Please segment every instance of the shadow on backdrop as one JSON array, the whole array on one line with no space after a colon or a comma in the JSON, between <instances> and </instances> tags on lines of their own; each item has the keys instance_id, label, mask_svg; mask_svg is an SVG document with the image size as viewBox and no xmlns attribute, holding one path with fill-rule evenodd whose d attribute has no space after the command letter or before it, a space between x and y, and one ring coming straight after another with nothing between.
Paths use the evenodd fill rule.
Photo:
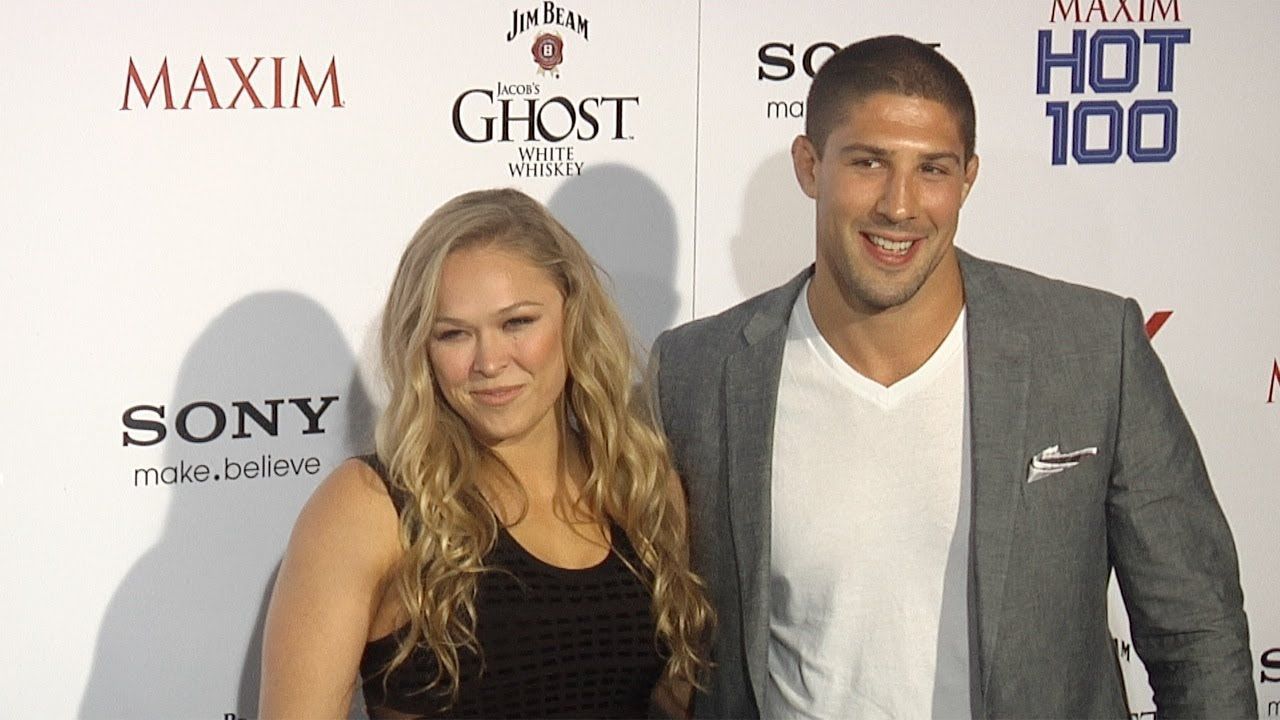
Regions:
<instances>
[{"instance_id":1,"label":"shadow on backdrop","mask_svg":"<svg viewBox=\"0 0 1280 720\"><path fill-rule=\"evenodd\" d=\"M250 295L230 306L211 322L185 355L163 422L169 431L163 443L163 467L206 463L212 477L204 482L129 488L134 493L163 493L171 499L159 539L129 570L108 606L98 636L91 673L79 710L80 717L257 717L263 623L271 585L297 513L318 482L343 458L371 449L373 409L356 368L356 360L335 322L319 304L295 292L269 292ZM318 472L291 472L276 477L249 477L245 464L266 457L296 462L316 457ZM240 415L232 402L249 401L269 420L271 399L281 399L275 436L246 418L241 439ZM174 432L180 411L194 402L213 402L225 412L226 426L215 437L216 411L207 406L193 408L186 418L189 435L210 440L192 444ZM291 400L305 398L318 419L310 420ZM339 397L321 413L322 397Z\"/></svg>"},{"instance_id":2,"label":"shadow on backdrop","mask_svg":"<svg viewBox=\"0 0 1280 720\"><path fill-rule=\"evenodd\" d=\"M766 158L748 180L742 203L742 216L738 230L731 240L732 265L735 279L744 299L766 291L786 282L814 261L815 241L813 201L804 194L797 184L789 151L784 150Z\"/></svg>"},{"instance_id":3,"label":"shadow on backdrop","mask_svg":"<svg viewBox=\"0 0 1280 720\"><path fill-rule=\"evenodd\" d=\"M678 242L674 209L664 191L646 175L630 167L617 164L604 164L587 169L581 176L568 179L559 187L547 204L552 213L568 228L610 277L604 278L632 332L642 354L647 351L656 336L675 322L680 303L676 282Z\"/></svg>"}]
</instances>

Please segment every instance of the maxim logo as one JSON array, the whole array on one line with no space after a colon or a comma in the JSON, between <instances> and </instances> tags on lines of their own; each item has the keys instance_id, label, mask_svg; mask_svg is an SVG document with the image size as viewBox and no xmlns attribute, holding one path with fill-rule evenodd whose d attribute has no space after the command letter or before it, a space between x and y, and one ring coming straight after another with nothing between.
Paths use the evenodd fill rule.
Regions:
<instances>
[{"instance_id":1,"label":"maxim logo","mask_svg":"<svg viewBox=\"0 0 1280 720\"><path fill-rule=\"evenodd\" d=\"M166 110L213 109L295 109L304 106L342 108L344 104L341 98L336 57L331 57L326 68L317 74L314 63L310 69L302 57L227 57L224 61L208 61L202 55L191 72L189 83L178 85L179 91L186 90L180 106L176 104L170 64L167 55L153 74L140 68L131 55L126 73L124 95L121 110L133 110L137 104L149 109L153 103ZM181 83L187 76L187 70L175 68L174 73Z\"/></svg>"},{"instance_id":2,"label":"maxim logo","mask_svg":"<svg viewBox=\"0 0 1280 720\"><path fill-rule=\"evenodd\" d=\"M1149 340L1154 338L1154 337L1169 319L1173 313L1172 311L1162 310L1153 313L1147 320L1144 327L1147 336Z\"/></svg>"},{"instance_id":3,"label":"maxim logo","mask_svg":"<svg viewBox=\"0 0 1280 720\"><path fill-rule=\"evenodd\" d=\"M1131 23L1165 21L1180 22L1181 18L1178 0L1100 0L1088 0L1083 4L1078 0L1052 0L1050 22L1064 21L1078 23L1090 23L1094 22L1111 23L1123 21Z\"/></svg>"},{"instance_id":4,"label":"maxim logo","mask_svg":"<svg viewBox=\"0 0 1280 720\"><path fill-rule=\"evenodd\" d=\"M305 427L300 431L301 435L323 434L322 416L340 396L330 396L269 399L257 403L249 401L232 401L228 410L216 402L205 400L195 401L182 406L173 416L173 429L181 439L189 443L206 443L221 437L228 428L229 415L236 421L232 439L248 438L259 432L275 438L280 432L280 411L282 406L305 421ZM152 446L164 441L169 432L164 405L142 405L128 407L122 414L122 423L126 429L122 435L123 446Z\"/></svg>"}]
</instances>

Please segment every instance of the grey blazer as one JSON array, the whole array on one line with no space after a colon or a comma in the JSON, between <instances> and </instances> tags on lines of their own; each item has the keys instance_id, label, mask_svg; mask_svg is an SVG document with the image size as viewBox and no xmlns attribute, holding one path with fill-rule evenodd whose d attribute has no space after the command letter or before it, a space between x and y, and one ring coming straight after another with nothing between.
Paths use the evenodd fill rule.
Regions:
<instances>
[{"instance_id":1,"label":"grey blazer","mask_svg":"<svg viewBox=\"0 0 1280 720\"><path fill-rule=\"evenodd\" d=\"M1161 717L1256 717L1257 710L1236 553L1227 524L1214 495L1195 439L1150 344L1137 303L1110 294L1045 278L958 252L965 287L973 483L969 614L975 711L989 717L1127 717L1127 702L1107 618L1106 592L1111 571L1115 570L1130 616L1134 646L1148 669ZM694 568L706 579L719 616L709 686L694 701L699 717L758 717L766 684L769 612L771 459L775 406L788 317L812 267L788 283L721 313L666 332L656 340L651 360L657 410L689 493ZM1070 469L1028 484L1029 459L1052 444L1070 450L1096 446L1097 455Z\"/></svg>"}]
</instances>

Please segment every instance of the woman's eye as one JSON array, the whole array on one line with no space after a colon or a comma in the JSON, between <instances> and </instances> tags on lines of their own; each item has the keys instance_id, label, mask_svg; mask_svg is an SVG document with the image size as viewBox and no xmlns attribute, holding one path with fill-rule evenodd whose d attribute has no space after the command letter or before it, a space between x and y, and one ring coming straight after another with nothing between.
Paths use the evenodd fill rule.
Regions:
<instances>
[{"instance_id":1,"label":"woman's eye","mask_svg":"<svg viewBox=\"0 0 1280 720\"><path fill-rule=\"evenodd\" d=\"M531 324L537 320L537 318L532 316L516 316L505 321L504 327L509 330L514 330Z\"/></svg>"},{"instance_id":2,"label":"woman's eye","mask_svg":"<svg viewBox=\"0 0 1280 720\"><path fill-rule=\"evenodd\" d=\"M435 340L441 342L448 342L460 339L464 334L461 330L455 329L446 329L437 332L435 335Z\"/></svg>"}]
</instances>

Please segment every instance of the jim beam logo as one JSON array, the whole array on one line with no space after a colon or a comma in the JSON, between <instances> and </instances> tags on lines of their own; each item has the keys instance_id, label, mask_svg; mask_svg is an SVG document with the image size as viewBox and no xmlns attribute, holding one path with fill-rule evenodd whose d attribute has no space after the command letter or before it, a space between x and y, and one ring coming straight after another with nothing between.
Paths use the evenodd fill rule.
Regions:
<instances>
[{"instance_id":1,"label":"jim beam logo","mask_svg":"<svg viewBox=\"0 0 1280 720\"><path fill-rule=\"evenodd\" d=\"M513 10L511 14L511 26L506 35L507 43L513 42L528 31L537 30L530 49L539 76L559 77L559 68L564 60L564 37L560 34L561 30L573 32L589 42L590 22L584 15L548 0L531 8Z\"/></svg>"},{"instance_id":2,"label":"jim beam logo","mask_svg":"<svg viewBox=\"0 0 1280 720\"><path fill-rule=\"evenodd\" d=\"M505 165L511 178L564 178L582 175L586 163L580 154L587 144L601 142L629 142L635 139L633 119L642 99L636 94L615 91L571 92L544 78L557 78L566 56L566 43L575 35L585 41L590 39L590 24L586 17L551 1L513 12L506 41L519 44L523 58L533 57L539 76L495 79L492 83L462 90L453 103L451 117L453 130L460 141L476 145L495 144L512 148Z\"/></svg>"},{"instance_id":3,"label":"jim beam logo","mask_svg":"<svg viewBox=\"0 0 1280 720\"><path fill-rule=\"evenodd\" d=\"M559 78L559 66L563 61L563 40L558 33L548 32L537 36L532 47L533 58L539 68L538 75L550 75L555 78Z\"/></svg>"}]
</instances>

